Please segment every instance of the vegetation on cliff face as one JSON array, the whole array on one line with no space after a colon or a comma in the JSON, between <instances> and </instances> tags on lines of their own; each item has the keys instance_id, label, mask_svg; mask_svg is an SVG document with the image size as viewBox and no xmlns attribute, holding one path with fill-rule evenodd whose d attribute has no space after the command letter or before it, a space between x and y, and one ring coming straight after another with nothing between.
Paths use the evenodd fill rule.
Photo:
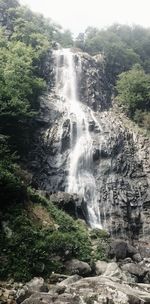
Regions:
<instances>
[{"instance_id":1,"label":"vegetation on cliff face","mask_svg":"<svg viewBox=\"0 0 150 304\"><path fill-rule=\"evenodd\" d=\"M150 107L148 93L149 88L150 58L150 28L144 28L140 26L132 26L115 24L104 30L100 30L96 28L90 27L84 33L80 33L75 42L76 46L93 55L100 53L102 53L105 59L105 72L107 80L112 86L112 92L116 95L118 95L118 99L124 107L128 109L128 115L132 118L141 126L149 130L150 126L148 122L150 118ZM135 70L135 65L142 67ZM117 86L115 87L117 81Z\"/></svg>"},{"instance_id":2,"label":"vegetation on cliff face","mask_svg":"<svg viewBox=\"0 0 150 304\"><path fill-rule=\"evenodd\" d=\"M0 275L1 279L13 278L17 281L25 281L29 280L34 276L41 275L45 278L49 276L52 271L59 272L65 272L64 264L68 259L75 258L92 263L93 259L101 258L105 260L106 252L106 234L100 236L100 244L93 254L92 249L91 239L93 239L93 234L90 238L87 230L82 222L73 219L63 211L54 206L52 202L41 196L31 189L28 189L26 199L23 204L21 197L19 202L14 202L9 205L3 206L3 213L1 214L0 237Z\"/></svg>"},{"instance_id":3,"label":"vegetation on cliff face","mask_svg":"<svg viewBox=\"0 0 150 304\"><path fill-rule=\"evenodd\" d=\"M38 275L42 272L43 276L47 276L53 271L62 270L63 266L62 262L67 258L67 251L69 257L78 257L85 260L90 260L91 252L90 242L87 234L83 227L77 223L66 214L60 211L49 202L37 195L27 188L30 182L30 178L27 172L23 171L18 164L19 157L29 149L29 141L34 127L32 122L39 109L39 97L46 88L51 82L50 74L51 70L50 60L51 56L51 48L53 41L61 42L64 46L71 46L72 42L71 33L68 31L62 32L60 27L49 20L46 20L43 16L32 13L28 8L21 6L17 0L0 0L0 79L1 90L0 95L0 203L0 262L1 266L0 273L1 278L13 277L17 280L29 280L33 275ZM46 224L37 217L35 210L42 212L49 220Z\"/></svg>"},{"instance_id":4,"label":"vegetation on cliff face","mask_svg":"<svg viewBox=\"0 0 150 304\"><path fill-rule=\"evenodd\" d=\"M19 5L18 1L11 0L3 1L5 0L0 0L1 27L0 32L0 44L1 48L0 55L0 60L1 64L0 71L0 82L1 86L0 105L0 126L3 130L3 122L5 118L5 132L6 128L6 120L8 125L22 123L26 120L30 119L38 108L39 105L38 100L39 95L41 94L46 87L46 82L50 82L50 74L51 68L50 64L51 46L53 40L59 41L63 41L64 45L71 45L72 41L71 34L69 31L61 32L59 27L50 21L45 19L43 16L32 13L28 8Z\"/></svg>"},{"instance_id":5,"label":"vegetation on cliff face","mask_svg":"<svg viewBox=\"0 0 150 304\"><path fill-rule=\"evenodd\" d=\"M117 82L117 86L116 87L118 94L117 98L119 102L125 106L131 117L141 125L150 130L150 112L148 112L150 109L150 74L146 74L142 68L141 66L137 65L130 70L126 72L121 73Z\"/></svg>"},{"instance_id":6,"label":"vegetation on cliff face","mask_svg":"<svg viewBox=\"0 0 150 304\"><path fill-rule=\"evenodd\" d=\"M29 149L32 136L34 129L33 117L38 116L39 104L39 97L51 82L52 80L50 76L51 72L51 49L53 41L59 42L66 46L71 46L72 42L72 37L70 31L62 31L60 26L54 23L50 20L45 19L42 15L33 13L29 8L20 5L18 0L0 0L0 84L1 88L0 95L0 143L1 147L0 162L1 169L0 178L0 184L2 191L3 198L0 202L7 201L8 196L14 195L15 188L19 190L19 183L21 189L24 182L20 176L18 166L13 164L18 160L10 156L17 150L17 155L25 155Z\"/></svg>"},{"instance_id":7,"label":"vegetation on cliff face","mask_svg":"<svg viewBox=\"0 0 150 304\"><path fill-rule=\"evenodd\" d=\"M112 81L116 80L114 76L115 76L123 71L128 70L134 63L140 63L148 74L150 71L150 30L148 27L147 29L137 25L131 27L126 25L115 24L105 29L100 30L92 27L88 27L84 33L80 33L76 40L76 45L85 51L91 54L91 55L95 55L99 53L103 53L106 59L106 63L108 70L108 72L113 73Z\"/></svg>"},{"instance_id":8,"label":"vegetation on cliff face","mask_svg":"<svg viewBox=\"0 0 150 304\"><path fill-rule=\"evenodd\" d=\"M0 53L0 83L1 87L0 98L0 211L0 278L3 279L13 278L17 281L27 281L36 275L49 276L52 271L60 272L64 271L64 263L67 259L74 258L90 262L92 258L92 248L88 233L84 227L80 222L74 220L68 215L56 207L49 201L39 195L29 187L31 180L29 174L19 167L18 162L21 162L22 156L28 151L30 139L34 131L33 118L38 115L39 105L39 96L47 89L47 85L51 85L51 49L53 41L59 42L65 47L72 45L72 37L69 31L62 32L60 27L38 15L33 13L27 8L19 5L19 2L15 0L0 0L0 15L1 19L0 40L0 44L1 48Z\"/></svg>"}]
</instances>

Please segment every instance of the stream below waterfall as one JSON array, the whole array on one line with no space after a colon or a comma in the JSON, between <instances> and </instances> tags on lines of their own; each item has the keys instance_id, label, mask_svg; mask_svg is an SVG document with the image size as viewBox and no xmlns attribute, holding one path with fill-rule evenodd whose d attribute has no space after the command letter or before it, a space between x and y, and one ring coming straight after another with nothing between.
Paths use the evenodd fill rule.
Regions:
<instances>
[{"instance_id":1,"label":"stream below waterfall","mask_svg":"<svg viewBox=\"0 0 150 304\"><path fill-rule=\"evenodd\" d=\"M82 198L87 205L88 217L88 222L92 228L101 228L101 220L99 204L96 186L96 181L93 172L93 141L89 129L89 120L95 120L94 113L88 106L80 102L79 98L80 86L80 79L82 71L82 64L79 56L69 49L61 49L53 51L56 62L56 93L59 98L61 106L67 115L70 122L70 151L68 159L68 179L67 186L65 190L69 193L76 193Z\"/></svg>"}]
</instances>

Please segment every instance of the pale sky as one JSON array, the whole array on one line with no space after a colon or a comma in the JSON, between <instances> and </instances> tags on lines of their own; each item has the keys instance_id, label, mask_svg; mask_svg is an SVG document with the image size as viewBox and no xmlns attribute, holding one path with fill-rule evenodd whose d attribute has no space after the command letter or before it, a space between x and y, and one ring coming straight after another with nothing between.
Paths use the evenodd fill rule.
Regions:
<instances>
[{"instance_id":1,"label":"pale sky","mask_svg":"<svg viewBox=\"0 0 150 304\"><path fill-rule=\"evenodd\" d=\"M34 11L42 13L44 16L49 17L54 21L62 25L64 29L70 29L72 33L77 34L84 31L88 26L94 26L100 28L110 25L114 23L128 24L130 25L134 24L138 24L142 25L146 27L150 27L150 0L73 0L75 1L69 0L20 0L21 3L26 4Z\"/></svg>"}]
</instances>

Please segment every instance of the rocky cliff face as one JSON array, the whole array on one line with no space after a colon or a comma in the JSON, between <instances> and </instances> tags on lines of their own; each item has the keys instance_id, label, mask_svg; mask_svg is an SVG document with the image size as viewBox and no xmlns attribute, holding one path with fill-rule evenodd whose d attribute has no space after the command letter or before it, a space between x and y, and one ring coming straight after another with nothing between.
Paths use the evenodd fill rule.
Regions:
<instances>
[{"instance_id":1,"label":"rocky cliff face","mask_svg":"<svg viewBox=\"0 0 150 304\"><path fill-rule=\"evenodd\" d=\"M80 59L81 65L81 69L80 78L78 78L79 98L88 121L88 128L92 141L93 148L92 153L93 162L92 169L92 173L96 184L97 198L97 202L100 213L102 227L110 231L111 234L118 237L141 238L147 241L150 233L150 218L149 214L150 202L149 181L150 183L149 149L148 140L145 136L140 134L133 124L121 113L116 108L111 106L110 92L110 88L105 77L103 59L101 56L93 57L83 53L75 53L74 60L77 64ZM60 97L58 94L54 85L50 92L41 98L41 104L40 115L37 120L38 128L33 143L33 148L30 157L29 165L30 169L33 173L33 184L50 193L54 193L60 191L67 191L69 170L68 164L71 147L71 121ZM73 126L74 133L76 131L76 120ZM54 71L55 69L55 59L54 61Z\"/></svg>"}]
</instances>

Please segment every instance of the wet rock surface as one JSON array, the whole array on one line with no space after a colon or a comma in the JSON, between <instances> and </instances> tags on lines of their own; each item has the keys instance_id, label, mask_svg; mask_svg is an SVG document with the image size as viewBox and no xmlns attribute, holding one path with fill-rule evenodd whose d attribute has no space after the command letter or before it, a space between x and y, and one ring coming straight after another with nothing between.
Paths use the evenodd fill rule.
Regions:
<instances>
[{"instance_id":1,"label":"wet rock surface","mask_svg":"<svg viewBox=\"0 0 150 304\"><path fill-rule=\"evenodd\" d=\"M82 198L80 197L76 194L70 194L66 192L56 192L58 193L51 194L49 197L49 198L56 206L65 211L69 214L75 218L80 218L86 220L86 214L87 210L86 209L86 205Z\"/></svg>"},{"instance_id":2,"label":"wet rock surface","mask_svg":"<svg viewBox=\"0 0 150 304\"><path fill-rule=\"evenodd\" d=\"M81 78L79 79L80 83L79 85L80 87L80 100L87 105L92 109L95 111L99 111L110 108L111 102L111 89L107 81L104 71L104 59L102 55L97 56L99 55L93 57L86 53L80 53L81 63L82 61L82 67Z\"/></svg>"},{"instance_id":3,"label":"wet rock surface","mask_svg":"<svg viewBox=\"0 0 150 304\"><path fill-rule=\"evenodd\" d=\"M137 249L131 245L126 241L122 240L113 240L110 245L110 249L109 254L111 257L115 256L116 258L116 260L128 258L126 257L135 257L136 259L135 255L138 254Z\"/></svg>"},{"instance_id":4,"label":"wet rock surface","mask_svg":"<svg viewBox=\"0 0 150 304\"><path fill-rule=\"evenodd\" d=\"M86 54L78 54L76 60L81 60L82 68L80 83L80 98L82 102L82 107L88 118L89 124L89 131L93 141L93 166L92 170L95 179L102 227L110 232L114 236L133 239L140 239L147 242L146 251L150 250L149 238L150 232L150 218L149 214L150 202L150 190L149 140L137 130L131 122L116 108L110 108L111 102L107 95L108 89L106 85L102 70L103 64L104 63ZM33 186L38 187L50 193L62 192L67 191L68 185L68 178L70 147L70 120L66 109L53 88L49 95L45 95L41 100L41 111L38 124L39 128L35 136L32 151L29 156L29 165L30 169L33 173ZM74 121L73 133L76 132L76 121ZM91 92L93 88L95 95Z\"/></svg>"}]
</instances>

